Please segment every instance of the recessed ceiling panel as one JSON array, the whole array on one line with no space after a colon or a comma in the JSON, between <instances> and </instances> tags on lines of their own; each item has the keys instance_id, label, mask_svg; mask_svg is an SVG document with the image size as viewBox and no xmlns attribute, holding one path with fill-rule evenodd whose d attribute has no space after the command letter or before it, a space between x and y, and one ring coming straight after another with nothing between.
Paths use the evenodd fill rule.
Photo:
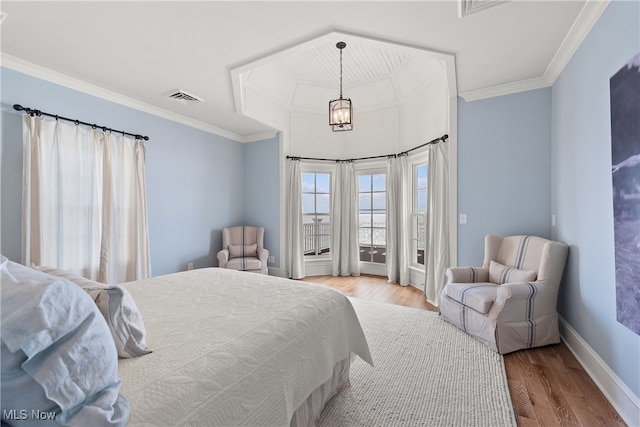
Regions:
<instances>
[{"instance_id":1,"label":"recessed ceiling panel","mask_svg":"<svg viewBox=\"0 0 640 427\"><path fill-rule=\"evenodd\" d=\"M350 41L343 50L343 87L345 88L382 78L388 76L413 56L405 50L395 49ZM274 64L292 80L330 87L338 88L340 80L340 52L333 42L327 42L296 54L285 56Z\"/></svg>"},{"instance_id":2,"label":"recessed ceiling panel","mask_svg":"<svg viewBox=\"0 0 640 427\"><path fill-rule=\"evenodd\" d=\"M399 96L402 98L408 97L418 89L435 82L445 76L445 72L444 65L439 61L424 55L415 55L412 60L407 62L403 67L398 70L395 76L395 80L399 88Z\"/></svg>"},{"instance_id":3,"label":"recessed ceiling panel","mask_svg":"<svg viewBox=\"0 0 640 427\"><path fill-rule=\"evenodd\" d=\"M389 104L399 102L397 95L390 78L387 78L367 84L351 88L346 92L344 93L344 97L351 98L354 107L371 109L373 108L380 109L385 107Z\"/></svg>"},{"instance_id":4,"label":"recessed ceiling panel","mask_svg":"<svg viewBox=\"0 0 640 427\"><path fill-rule=\"evenodd\" d=\"M313 110L324 111L328 109L328 103L330 99L333 99L339 97L337 91L324 87L299 83L296 86L291 104L292 108L297 109L309 109Z\"/></svg>"},{"instance_id":5,"label":"recessed ceiling panel","mask_svg":"<svg viewBox=\"0 0 640 427\"><path fill-rule=\"evenodd\" d=\"M288 103L292 85L290 80L280 72L273 65L269 64L261 67L255 68L251 73L247 80L250 86L254 88L258 88L271 98L274 98L275 102L283 104Z\"/></svg>"}]
</instances>

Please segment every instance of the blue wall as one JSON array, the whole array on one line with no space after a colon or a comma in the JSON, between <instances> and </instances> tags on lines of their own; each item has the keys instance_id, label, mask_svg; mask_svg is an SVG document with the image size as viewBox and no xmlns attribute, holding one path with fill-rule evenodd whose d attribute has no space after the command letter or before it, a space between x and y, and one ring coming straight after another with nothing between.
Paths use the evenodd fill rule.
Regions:
<instances>
[{"instance_id":1,"label":"blue wall","mask_svg":"<svg viewBox=\"0 0 640 427\"><path fill-rule=\"evenodd\" d=\"M1 186L1 250L6 257L19 262L21 257L21 207L22 147L21 114L11 108L15 103L74 118L106 125L110 127L148 135L146 169L152 275L157 275L185 270L188 262L194 262L196 267L217 265L216 253L221 247L221 227L244 222L244 161L245 149L243 145L225 138L89 95L2 67L1 72L2 155Z\"/></svg>"},{"instance_id":2,"label":"blue wall","mask_svg":"<svg viewBox=\"0 0 640 427\"><path fill-rule=\"evenodd\" d=\"M532 234L549 238L551 233L550 188L550 168L551 90L547 88L471 102L459 99L458 106L458 211L468 215L468 224L458 225L458 266L482 266L485 234L505 235Z\"/></svg>"},{"instance_id":3,"label":"blue wall","mask_svg":"<svg viewBox=\"0 0 640 427\"><path fill-rule=\"evenodd\" d=\"M613 1L606 10L552 87L552 183L551 190L552 209L557 215L557 225L553 236L571 245L565 278L560 291L559 312L579 334L636 395L640 396L640 337L616 321L615 271L611 164L611 141L609 79L634 55L640 51L640 2Z\"/></svg>"},{"instance_id":4,"label":"blue wall","mask_svg":"<svg viewBox=\"0 0 640 427\"><path fill-rule=\"evenodd\" d=\"M280 196L279 173L280 164L279 145L279 137L277 136L271 139L244 144L245 148L244 201L245 208L244 217L245 224L265 226L265 240L264 244L276 261L268 266L279 268L280 264Z\"/></svg>"}]
</instances>

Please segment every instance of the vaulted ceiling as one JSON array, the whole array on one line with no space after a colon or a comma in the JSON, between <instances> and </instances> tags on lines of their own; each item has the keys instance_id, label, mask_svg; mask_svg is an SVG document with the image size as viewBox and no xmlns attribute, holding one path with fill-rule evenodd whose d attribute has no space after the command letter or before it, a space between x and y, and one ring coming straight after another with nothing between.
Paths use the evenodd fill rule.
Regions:
<instances>
[{"instance_id":1,"label":"vaulted ceiling","mask_svg":"<svg viewBox=\"0 0 640 427\"><path fill-rule=\"evenodd\" d=\"M458 94L469 100L550 85L607 5L609 1L531 1L517 0L502 2L489 0L336 2L322 1L247 2L243 1L143 1L139 2L57 1L31 2L5 0L0 5L5 16L1 24L2 65L176 120L241 141L253 139L272 129L268 125L241 113L234 93L232 71L257 63L266 77L270 72L294 85L320 89L338 95L338 52L331 34L353 35L344 52L344 91L391 78L396 96L401 97L442 66L436 59L429 64L425 56L414 53L420 50L454 55ZM178 89L202 98L205 102L179 103L166 96ZM281 93L283 104L298 108L316 108L312 105L295 105L295 93ZM21 100L3 100L8 103L17 103ZM326 108L327 98L318 108Z\"/></svg>"}]
</instances>

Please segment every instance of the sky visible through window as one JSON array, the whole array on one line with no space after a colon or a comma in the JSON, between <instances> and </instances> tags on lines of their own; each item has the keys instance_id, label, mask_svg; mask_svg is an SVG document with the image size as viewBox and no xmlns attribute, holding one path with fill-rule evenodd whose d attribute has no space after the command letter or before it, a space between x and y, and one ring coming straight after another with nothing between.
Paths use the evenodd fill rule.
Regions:
<instances>
[{"instance_id":1,"label":"sky visible through window","mask_svg":"<svg viewBox=\"0 0 640 427\"><path fill-rule=\"evenodd\" d=\"M303 214L330 214L330 175L327 173L302 173L302 206ZM313 222L311 217L305 216L305 222Z\"/></svg>"},{"instance_id":2,"label":"sky visible through window","mask_svg":"<svg viewBox=\"0 0 640 427\"><path fill-rule=\"evenodd\" d=\"M416 201L415 212L426 212L427 208L427 196L428 174L428 168L427 164L421 164L416 167Z\"/></svg>"}]
</instances>

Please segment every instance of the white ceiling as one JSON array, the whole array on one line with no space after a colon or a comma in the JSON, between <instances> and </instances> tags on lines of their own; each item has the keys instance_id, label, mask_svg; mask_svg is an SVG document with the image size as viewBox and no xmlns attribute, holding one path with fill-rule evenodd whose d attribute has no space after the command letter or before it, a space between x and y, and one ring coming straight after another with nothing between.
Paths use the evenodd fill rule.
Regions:
<instances>
[{"instance_id":1,"label":"white ceiling","mask_svg":"<svg viewBox=\"0 0 640 427\"><path fill-rule=\"evenodd\" d=\"M293 48L335 31L361 36L384 43L348 45L344 52L344 89L373 82L396 72L415 57L405 49L389 46L410 47L455 55L458 94L469 100L550 85L607 5L608 1L549 0L493 2L489 0L439 1L286 1L282 2L210 1L143 1L139 2L55 1L33 2L3 0L0 6L6 16L1 25L2 65L142 109L241 141L253 139L272 128L235 110L231 71L285 51L293 53L280 56L270 65L292 81L338 90L339 53L334 44L313 45L303 50ZM166 98L178 88L206 101L187 105ZM12 105L21 100L1 100ZM30 106L46 110L45 106Z\"/></svg>"}]
</instances>

